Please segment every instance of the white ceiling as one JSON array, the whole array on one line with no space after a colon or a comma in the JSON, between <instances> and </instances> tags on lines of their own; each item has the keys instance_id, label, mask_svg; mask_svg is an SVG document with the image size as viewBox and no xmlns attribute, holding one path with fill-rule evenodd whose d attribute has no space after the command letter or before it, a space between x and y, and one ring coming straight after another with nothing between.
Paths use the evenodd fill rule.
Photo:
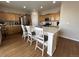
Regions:
<instances>
[{"instance_id":1,"label":"white ceiling","mask_svg":"<svg viewBox=\"0 0 79 59\"><path fill-rule=\"evenodd\" d=\"M40 12L50 9L54 9L56 7L60 7L61 4L62 3L57 1L54 5L52 1L10 1L10 3L6 3L5 1L0 1L0 10L1 8L7 10L5 9L10 10L14 9L12 10L14 10L26 12L30 12L34 10L32 9L35 9ZM24 10L23 6L27 6L26 7ZM43 6L43 8L42 9L39 7Z\"/></svg>"}]
</instances>

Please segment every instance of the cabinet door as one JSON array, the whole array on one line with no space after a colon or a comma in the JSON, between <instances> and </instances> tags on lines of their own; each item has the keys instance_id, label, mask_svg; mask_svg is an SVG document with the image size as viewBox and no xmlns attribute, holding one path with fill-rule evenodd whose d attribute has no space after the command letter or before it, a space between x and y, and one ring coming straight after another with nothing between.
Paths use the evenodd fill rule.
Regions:
<instances>
[{"instance_id":1,"label":"cabinet door","mask_svg":"<svg viewBox=\"0 0 79 59\"><path fill-rule=\"evenodd\" d=\"M2 35L0 30L0 45L1 43L2 39Z\"/></svg>"}]
</instances>

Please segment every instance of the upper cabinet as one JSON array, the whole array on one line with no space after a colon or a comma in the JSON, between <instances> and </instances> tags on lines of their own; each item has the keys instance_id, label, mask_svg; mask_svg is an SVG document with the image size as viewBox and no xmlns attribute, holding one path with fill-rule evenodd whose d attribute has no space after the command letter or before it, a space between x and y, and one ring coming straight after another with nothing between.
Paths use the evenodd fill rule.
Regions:
<instances>
[{"instance_id":1,"label":"upper cabinet","mask_svg":"<svg viewBox=\"0 0 79 59\"><path fill-rule=\"evenodd\" d=\"M40 22L45 21L45 18L48 18L52 21L59 21L60 15L60 13L49 13L51 14L41 15L39 16L39 20Z\"/></svg>"},{"instance_id":2,"label":"upper cabinet","mask_svg":"<svg viewBox=\"0 0 79 59\"><path fill-rule=\"evenodd\" d=\"M12 13L0 12L0 19L3 19L12 21L16 20L15 21L19 20L19 17L22 15L18 14Z\"/></svg>"}]
</instances>

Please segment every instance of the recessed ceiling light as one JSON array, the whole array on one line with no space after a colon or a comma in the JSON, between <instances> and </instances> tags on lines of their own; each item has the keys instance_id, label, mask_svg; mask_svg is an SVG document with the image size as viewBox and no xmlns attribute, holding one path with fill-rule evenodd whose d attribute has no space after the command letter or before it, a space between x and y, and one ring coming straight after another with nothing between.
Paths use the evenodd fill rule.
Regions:
<instances>
[{"instance_id":1,"label":"recessed ceiling light","mask_svg":"<svg viewBox=\"0 0 79 59\"><path fill-rule=\"evenodd\" d=\"M26 6L23 7L26 8Z\"/></svg>"},{"instance_id":2,"label":"recessed ceiling light","mask_svg":"<svg viewBox=\"0 0 79 59\"><path fill-rule=\"evenodd\" d=\"M43 8L43 6L39 7L42 8Z\"/></svg>"},{"instance_id":3,"label":"recessed ceiling light","mask_svg":"<svg viewBox=\"0 0 79 59\"><path fill-rule=\"evenodd\" d=\"M5 1L8 3L10 3L10 1Z\"/></svg>"},{"instance_id":4,"label":"recessed ceiling light","mask_svg":"<svg viewBox=\"0 0 79 59\"><path fill-rule=\"evenodd\" d=\"M57 1L53 1L53 4L57 3L55 2Z\"/></svg>"}]
</instances>

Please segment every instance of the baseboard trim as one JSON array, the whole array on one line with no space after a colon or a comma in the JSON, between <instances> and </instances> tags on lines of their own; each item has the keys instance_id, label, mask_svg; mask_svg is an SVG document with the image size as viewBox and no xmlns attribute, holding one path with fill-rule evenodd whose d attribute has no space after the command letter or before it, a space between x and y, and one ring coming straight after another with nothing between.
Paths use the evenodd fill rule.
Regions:
<instances>
[{"instance_id":1,"label":"baseboard trim","mask_svg":"<svg viewBox=\"0 0 79 59\"><path fill-rule=\"evenodd\" d=\"M59 37L67 38L67 39L79 42L79 40L72 38L62 35L59 35Z\"/></svg>"}]
</instances>

